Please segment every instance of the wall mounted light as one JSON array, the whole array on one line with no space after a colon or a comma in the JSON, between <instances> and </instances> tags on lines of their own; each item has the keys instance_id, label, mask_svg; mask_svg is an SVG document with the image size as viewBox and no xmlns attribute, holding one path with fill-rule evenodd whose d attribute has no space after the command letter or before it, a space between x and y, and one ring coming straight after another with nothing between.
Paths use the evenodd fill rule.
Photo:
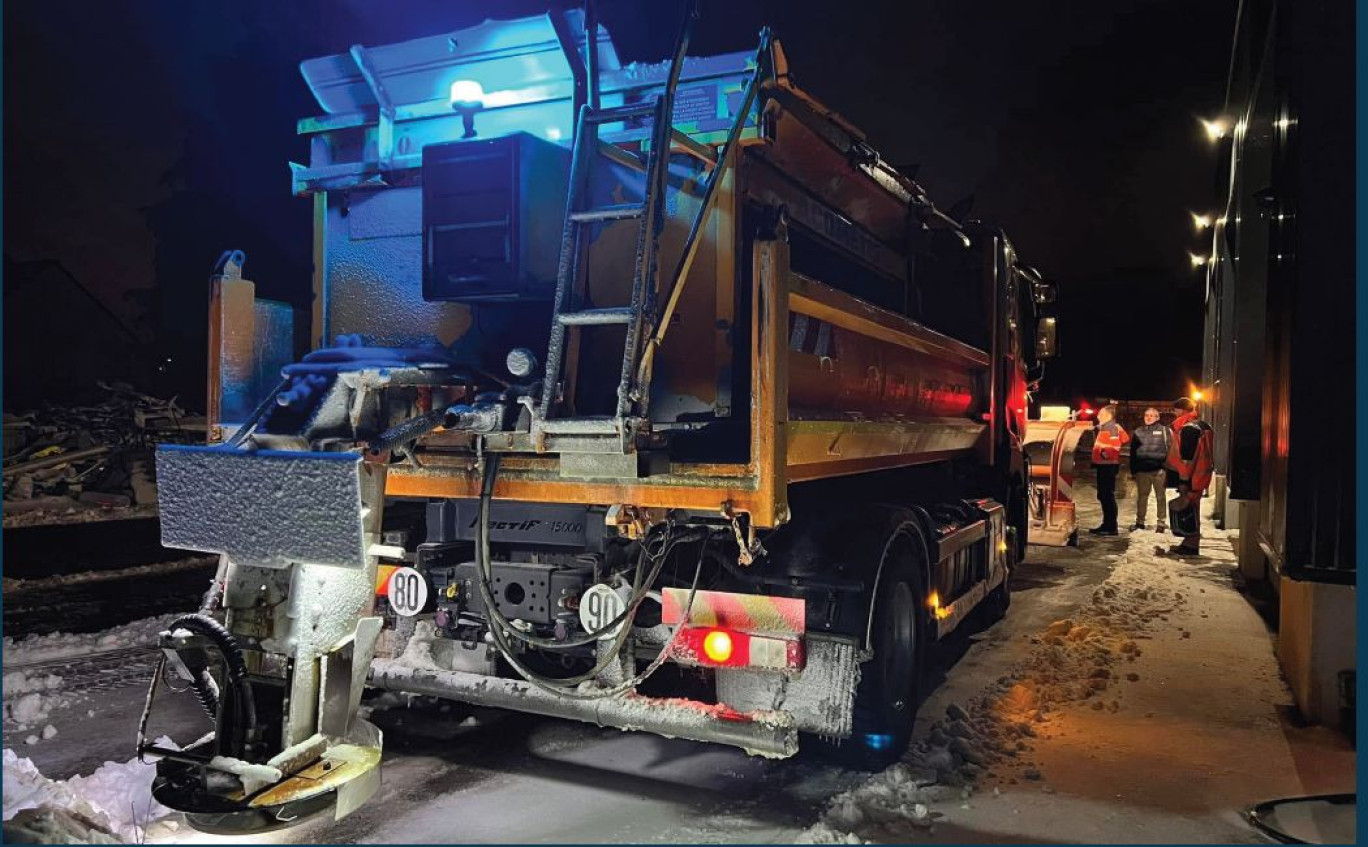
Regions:
<instances>
[{"instance_id":1,"label":"wall mounted light","mask_svg":"<svg viewBox=\"0 0 1368 847\"><path fill-rule=\"evenodd\" d=\"M1210 120L1202 119L1201 122L1210 140L1214 142L1227 136L1230 132L1230 123L1224 119L1219 118L1214 120Z\"/></svg>"}]
</instances>

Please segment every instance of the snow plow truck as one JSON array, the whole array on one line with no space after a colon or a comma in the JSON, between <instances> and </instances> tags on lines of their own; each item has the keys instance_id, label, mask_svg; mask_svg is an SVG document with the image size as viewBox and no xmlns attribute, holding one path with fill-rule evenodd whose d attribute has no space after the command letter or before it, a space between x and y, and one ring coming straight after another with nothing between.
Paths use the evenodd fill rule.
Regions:
<instances>
[{"instance_id":1,"label":"snow plow truck","mask_svg":"<svg viewBox=\"0 0 1368 847\"><path fill-rule=\"evenodd\" d=\"M158 761L154 795L203 830L246 833L326 811L342 817L370 797L379 785L382 733L357 713L366 690L401 692L734 746L763 757L791 757L806 738L866 767L892 762L908 745L928 651L980 608L1000 616L1009 602L1008 577L1027 545L1029 472L1022 456L1028 390L1055 349L1054 286L1021 262L1001 229L940 211L917 182L888 164L852 124L795 85L781 41L765 30L755 51L706 57L686 55L697 12L689 3L669 60L624 66L588 7L313 59L300 66L323 114L299 123L311 154L293 169L293 193L313 201L315 262L309 352L282 367L273 362L290 330L244 278L241 254L226 254L210 287L211 444L161 447L156 458L164 544L220 554L220 570L202 608L164 631L149 711L168 688L194 693L215 729L183 748L154 743L144 714L138 754Z\"/></svg>"}]
</instances>

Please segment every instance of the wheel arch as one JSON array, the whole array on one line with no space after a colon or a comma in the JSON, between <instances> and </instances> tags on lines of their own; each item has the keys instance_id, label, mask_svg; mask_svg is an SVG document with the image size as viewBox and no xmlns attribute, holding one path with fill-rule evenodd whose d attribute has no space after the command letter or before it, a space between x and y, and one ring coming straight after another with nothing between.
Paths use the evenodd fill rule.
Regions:
<instances>
[{"instance_id":1,"label":"wheel arch","mask_svg":"<svg viewBox=\"0 0 1368 847\"><path fill-rule=\"evenodd\" d=\"M913 547L920 551L920 561L912 563L914 569L921 579L920 589L926 593L934 583L932 559L930 545L932 523L929 514L919 506L905 505L877 504L879 508L887 510L890 515L905 515L908 519L897 524L882 546L867 596L867 607L864 617L864 625L860 636L861 646L866 650L871 649L872 631L877 611L877 602L886 574L884 566L887 558L888 547L895 541L897 530L910 524L914 531ZM926 594L918 599L924 603Z\"/></svg>"}]
</instances>

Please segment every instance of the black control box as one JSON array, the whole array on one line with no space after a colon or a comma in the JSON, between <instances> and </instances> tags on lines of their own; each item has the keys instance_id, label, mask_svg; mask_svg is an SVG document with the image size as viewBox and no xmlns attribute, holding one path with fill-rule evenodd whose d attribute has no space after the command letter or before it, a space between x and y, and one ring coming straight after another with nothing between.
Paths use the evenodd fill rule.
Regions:
<instances>
[{"instance_id":1,"label":"black control box","mask_svg":"<svg viewBox=\"0 0 1368 847\"><path fill-rule=\"evenodd\" d=\"M426 146L423 150L422 183L423 298L428 301L497 302L548 300L553 297L565 216L570 156L569 149L524 132L490 139L474 139Z\"/></svg>"}]
</instances>

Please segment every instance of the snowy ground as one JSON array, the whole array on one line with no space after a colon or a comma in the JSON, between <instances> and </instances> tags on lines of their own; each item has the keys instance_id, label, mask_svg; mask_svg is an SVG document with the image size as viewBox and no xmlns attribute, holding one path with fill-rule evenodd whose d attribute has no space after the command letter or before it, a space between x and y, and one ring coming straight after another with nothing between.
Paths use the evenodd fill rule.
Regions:
<instances>
[{"instance_id":1,"label":"snowy ground","mask_svg":"<svg viewBox=\"0 0 1368 847\"><path fill-rule=\"evenodd\" d=\"M49 591L61 588L82 585L98 587L111 582L162 577L183 571L201 571L215 566L217 560L213 557L193 556L174 560L112 569L105 569L65 574L56 574L39 578L15 579L3 577L3 587L7 600L13 593Z\"/></svg>"},{"instance_id":2,"label":"snowy ground","mask_svg":"<svg viewBox=\"0 0 1368 847\"><path fill-rule=\"evenodd\" d=\"M19 832L6 831L6 840L50 838L54 842L107 837L115 840L140 841L147 837L149 825L166 832L168 811L151 799L152 766L130 760L137 722L152 669L156 636L172 619L168 616L141 620L97 633L40 635L18 640L4 638L4 820L23 824ZM158 726L168 726L185 735L209 728L208 720L182 703L174 703Z\"/></svg>"},{"instance_id":3,"label":"snowy ground","mask_svg":"<svg viewBox=\"0 0 1368 847\"><path fill-rule=\"evenodd\" d=\"M1240 812L1257 801L1317 791L1352 790L1353 753L1335 735L1294 726L1286 719L1291 698L1280 678L1266 626L1233 582L1234 556L1226 534L1209 529L1202 559L1182 562L1155 554L1175 540L1144 531L1104 540L1085 536L1082 548L1035 548L1013 579L1015 600L1007 619L983 632L953 638L931 673L936 686L921 709L914 746L904 762L874 776L844 771L805 754L786 762L765 762L732 750L529 716L485 711L389 708L374 715L387 734L383 784L379 797L341 823L323 819L246 840L254 842L786 842L1259 842ZM89 795L75 775L90 775L108 758L123 784L143 785L145 765L126 765L151 663L130 659L156 623L117 632L101 651L99 635L5 644L5 818L12 816L10 784L37 784L31 767ZM203 720L192 708L151 729L185 741L199 736ZM214 842L166 819L145 834L153 842ZM141 837L149 815L123 822L121 835ZM1083 526L1096 522L1096 509L1084 502ZM49 722L57 735L40 738Z\"/></svg>"},{"instance_id":4,"label":"snowy ground","mask_svg":"<svg viewBox=\"0 0 1368 847\"><path fill-rule=\"evenodd\" d=\"M3 529L33 526L62 525L155 517L159 513L156 504L109 507L80 503L69 497L42 497L27 501L6 501L3 519Z\"/></svg>"}]
</instances>

